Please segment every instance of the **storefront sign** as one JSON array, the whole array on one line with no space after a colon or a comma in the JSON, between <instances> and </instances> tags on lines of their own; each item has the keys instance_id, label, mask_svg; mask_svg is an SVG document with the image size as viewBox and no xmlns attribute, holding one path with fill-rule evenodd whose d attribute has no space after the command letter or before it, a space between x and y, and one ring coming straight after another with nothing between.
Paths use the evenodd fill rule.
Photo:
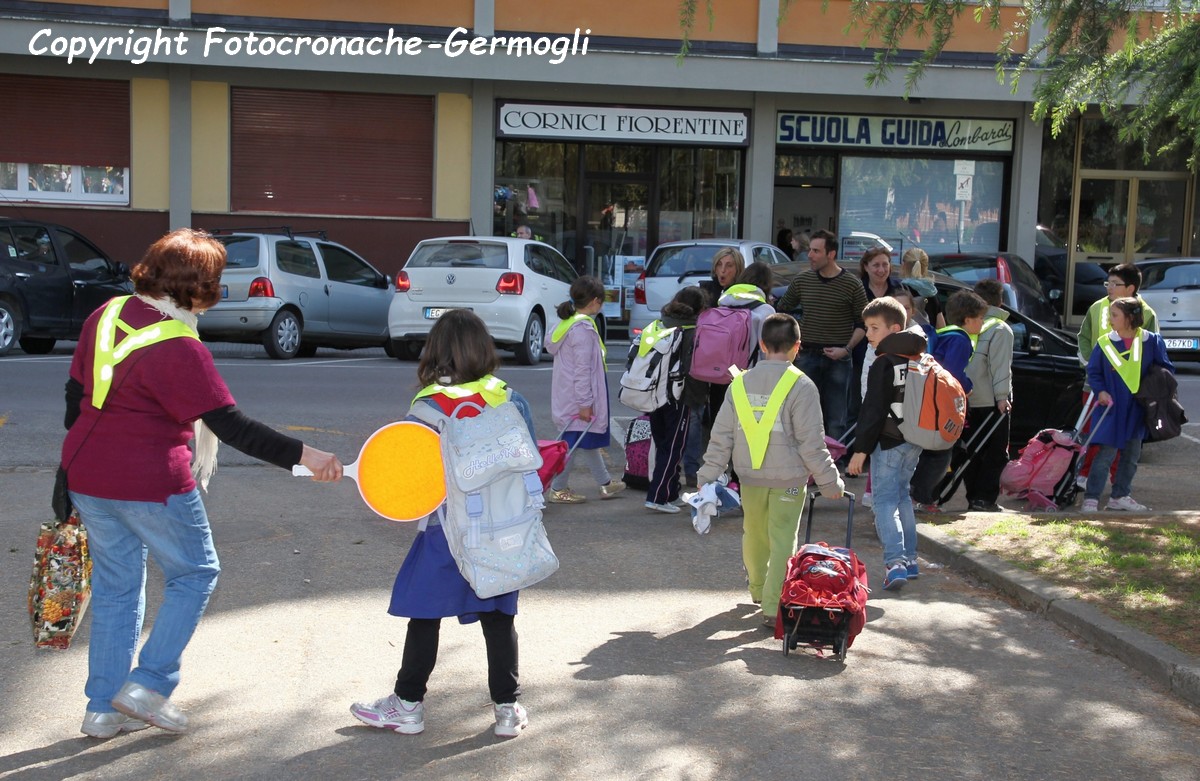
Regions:
<instances>
[{"instance_id":1,"label":"storefront sign","mask_svg":"<svg viewBox=\"0 0 1200 781\"><path fill-rule=\"evenodd\" d=\"M1012 152L1015 123L1009 120L963 119L924 117L870 116L842 114L782 113L778 113L777 144L785 145L828 146L934 151Z\"/></svg>"},{"instance_id":2,"label":"storefront sign","mask_svg":"<svg viewBox=\"0 0 1200 781\"><path fill-rule=\"evenodd\" d=\"M718 145L745 145L748 141L748 116L744 112L703 111L624 107L503 103L499 106L498 133L501 137L557 138L594 141L632 141Z\"/></svg>"}]
</instances>

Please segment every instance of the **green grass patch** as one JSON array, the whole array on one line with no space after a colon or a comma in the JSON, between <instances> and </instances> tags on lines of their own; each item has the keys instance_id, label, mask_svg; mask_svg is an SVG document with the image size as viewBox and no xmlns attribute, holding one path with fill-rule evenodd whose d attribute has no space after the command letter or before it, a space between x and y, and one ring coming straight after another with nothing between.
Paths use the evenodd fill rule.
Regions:
<instances>
[{"instance_id":1,"label":"green grass patch","mask_svg":"<svg viewBox=\"0 0 1200 781\"><path fill-rule=\"evenodd\" d=\"M987 550L1058 585L1076 588L1081 598L1093 603L1109 614L1194 655L1200 655L1200 518L1134 519L1036 519L1026 516L1005 516L996 520L976 516L962 518L943 527L952 536Z\"/></svg>"}]
</instances>

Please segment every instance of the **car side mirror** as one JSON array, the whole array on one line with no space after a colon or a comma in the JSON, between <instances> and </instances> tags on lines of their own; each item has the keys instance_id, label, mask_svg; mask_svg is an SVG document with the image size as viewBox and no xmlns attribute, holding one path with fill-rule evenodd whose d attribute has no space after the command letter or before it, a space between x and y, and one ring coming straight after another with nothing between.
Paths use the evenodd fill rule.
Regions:
<instances>
[{"instance_id":1,"label":"car side mirror","mask_svg":"<svg viewBox=\"0 0 1200 781\"><path fill-rule=\"evenodd\" d=\"M1033 354L1039 354L1042 352L1044 345L1042 336L1037 334L1031 334L1029 337L1028 353Z\"/></svg>"},{"instance_id":2,"label":"car side mirror","mask_svg":"<svg viewBox=\"0 0 1200 781\"><path fill-rule=\"evenodd\" d=\"M114 265L114 270L116 275L122 277L130 277L130 268L125 263L117 262Z\"/></svg>"}]
</instances>

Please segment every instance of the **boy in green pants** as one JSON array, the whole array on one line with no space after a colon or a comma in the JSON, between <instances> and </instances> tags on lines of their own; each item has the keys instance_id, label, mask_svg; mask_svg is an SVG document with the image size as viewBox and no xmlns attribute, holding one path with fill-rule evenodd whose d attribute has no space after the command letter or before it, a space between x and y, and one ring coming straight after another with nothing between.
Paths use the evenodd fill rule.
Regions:
<instances>
[{"instance_id":1,"label":"boy in green pants","mask_svg":"<svg viewBox=\"0 0 1200 781\"><path fill-rule=\"evenodd\" d=\"M735 377L713 424L710 442L697 478L700 486L716 481L731 460L740 480L744 518L743 555L752 601L761 603L764 626L774 627L788 560L796 552L798 527L809 475L813 475L823 496L833 499L842 497L844 486L825 443L819 394L815 384L791 364L800 349L800 327L793 317L786 314L772 314L762 322L759 364Z\"/></svg>"}]
</instances>

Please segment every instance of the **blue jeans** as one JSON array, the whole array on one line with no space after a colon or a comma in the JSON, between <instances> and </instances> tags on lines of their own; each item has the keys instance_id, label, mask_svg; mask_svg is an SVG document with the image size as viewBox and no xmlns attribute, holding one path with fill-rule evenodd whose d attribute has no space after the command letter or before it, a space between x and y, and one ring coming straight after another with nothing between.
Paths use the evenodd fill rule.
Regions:
<instances>
[{"instance_id":1,"label":"blue jeans","mask_svg":"<svg viewBox=\"0 0 1200 781\"><path fill-rule=\"evenodd\" d=\"M1111 499L1116 499L1130 495L1132 481L1136 473L1143 443L1139 436L1127 441L1121 449L1110 446L1101 446L1092 463L1085 489L1085 498L1098 500L1104 488L1112 462L1119 452L1120 458L1112 483Z\"/></svg>"},{"instance_id":2,"label":"blue jeans","mask_svg":"<svg viewBox=\"0 0 1200 781\"><path fill-rule=\"evenodd\" d=\"M885 567L916 560L916 521L909 492L909 485L922 451L919 447L907 442L886 451L877 446L870 459L870 471L874 514L877 533L883 547L883 558Z\"/></svg>"},{"instance_id":3,"label":"blue jeans","mask_svg":"<svg viewBox=\"0 0 1200 781\"><path fill-rule=\"evenodd\" d=\"M795 364L817 387L820 396L825 434L835 439L841 439L847 428L847 423L852 360L849 356L839 360L833 360L826 357L820 352L802 349L795 360Z\"/></svg>"},{"instance_id":4,"label":"blue jeans","mask_svg":"<svg viewBox=\"0 0 1200 781\"><path fill-rule=\"evenodd\" d=\"M197 489L189 493L170 496L166 503L112 500L71 492L71 497L88 532L89 547L93 558L89 671L85 689L89 712L112 712L111 700L128 680L168 697L179 683L181 657L196 628L216 584L220 567L205 509ZM137 667L131 671L135 649L141 633L144 614L147 551L166 578L163 598L151 631L139 654Z\"/></svg>"}]
</instances>

